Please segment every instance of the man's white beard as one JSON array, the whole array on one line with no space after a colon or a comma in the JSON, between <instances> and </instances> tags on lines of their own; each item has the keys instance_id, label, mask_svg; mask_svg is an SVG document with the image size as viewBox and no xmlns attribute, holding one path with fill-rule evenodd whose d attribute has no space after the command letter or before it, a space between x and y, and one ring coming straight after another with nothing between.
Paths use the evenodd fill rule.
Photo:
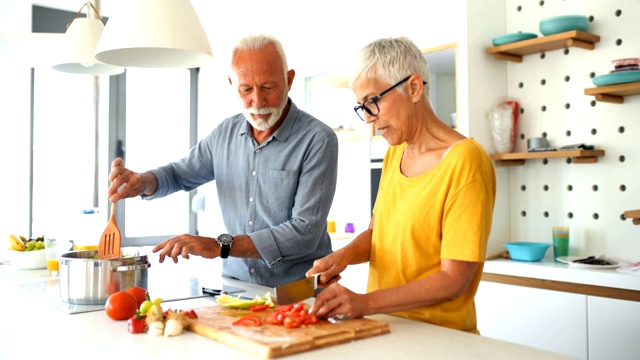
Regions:
<instances>
[{"instance_id":1,"label":"man's white beard","mask_svg":"<svg viewBox=\"0 0 640 360\"><path fill-rule=\"evenodd\" d=\"M245 117L250 123L252 127L258 130L263 131L270 129L278 120L287 104L288 98L288 92L285 90L281 104L277 107L265 107L259 109L255 107L245 108L244 109L243 113ZM259 115L272 114L267 120L255 120L252 115L253 114Z\"/></svg>"}]
</instances>

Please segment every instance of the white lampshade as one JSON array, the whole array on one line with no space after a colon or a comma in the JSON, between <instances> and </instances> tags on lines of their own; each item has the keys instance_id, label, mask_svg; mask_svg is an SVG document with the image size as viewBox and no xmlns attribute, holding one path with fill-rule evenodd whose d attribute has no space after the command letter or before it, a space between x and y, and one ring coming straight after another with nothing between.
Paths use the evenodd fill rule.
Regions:
<instances>
[{"instance_id":1,"label":"white lampshade","mask_svg":"<svg viewBox=\"0 0 640 360\"><path fill-rule=\"evenodd\" d=\"M113 75L123 73L125 68L103 63L97 60L94 55L96 46L103 30L104 26L101 20L97 18L75 18L69 26L64 36L63 44L61 46L60 57L53 69L68 73L98 75Z\"/></svg>"},{"instance_id":2,"label":"white lampshade","mask_svg":"<svg viewBox=\"0 0 640 360\"><path fill-rule=\"evenodd\" d=\"M100 61L118 66L150 68L192 68L201 66L213 56L208 40L200 21L190 1L186 0L130 0L120 3L120 7L111 14L96 48L95 56Z\"/></svg>"}]
</instances>

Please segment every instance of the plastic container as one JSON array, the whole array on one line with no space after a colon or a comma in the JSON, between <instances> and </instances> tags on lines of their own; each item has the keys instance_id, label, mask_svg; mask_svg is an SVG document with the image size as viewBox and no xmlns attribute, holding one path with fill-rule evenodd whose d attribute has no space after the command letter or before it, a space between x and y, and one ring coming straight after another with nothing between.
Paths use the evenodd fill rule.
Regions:
<instances>
[{"instance_id":1,"label":"plastic container","mask_svg":"<svg viewBox=\"0 0 640 360\"><path fill-rule=\"evenodd\" d=\"M74 244L74 250L78 251L85 250L97 250L101 235L107 223L101 219L98 209L88 209L80 212L80 214L77 218L77 222L74 225L74 234L72 239Z\"/></svg>"}]
</instances>

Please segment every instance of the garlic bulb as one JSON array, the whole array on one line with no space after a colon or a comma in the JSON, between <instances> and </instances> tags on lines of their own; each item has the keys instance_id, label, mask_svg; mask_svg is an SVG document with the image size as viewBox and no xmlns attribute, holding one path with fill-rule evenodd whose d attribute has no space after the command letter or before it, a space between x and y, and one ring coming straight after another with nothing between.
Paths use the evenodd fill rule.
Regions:
<instances>
[{"instance_id":1,"label":"garlic bulb","mask_svg":"<svg viewBox=\"0 0 640 360\"><path fill-rule=\"evenodd\" d=\"M161 336L163 335L165 326L163 321L155 321L151 323L150 323L148 327L148 335L153 336Z\"/></svg>"},{"instance_id":2,"label":"garlic bulb","mask_svg":"<svg viewBox=\"0 0 640 360\"><path fill-rule=\"evenodd\" d=\"M166 323L164 329L164 336L167 337L179 335L183 332L184 327L182 323L182 322L175 318L171 318L166 321Z\"/></svg>"}]
</instances>

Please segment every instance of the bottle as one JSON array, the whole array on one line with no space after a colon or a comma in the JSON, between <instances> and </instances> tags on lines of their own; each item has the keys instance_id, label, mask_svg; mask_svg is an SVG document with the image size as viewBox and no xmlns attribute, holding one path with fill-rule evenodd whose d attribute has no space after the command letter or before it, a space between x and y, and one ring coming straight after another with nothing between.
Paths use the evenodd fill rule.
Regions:
<instances>
[{"instance_id":1,"label":"bottle","mask_svg":"<svg viewBox=\"0 0 640 360\"><path fill-rule=\"evenodd\" d=\"M97 250L101 235L106 225L100 221L100 215L97 208L93 208L80 211L76 225L75 223L76 233L73 239L74 245L74 250L78 251L85 250Z\"/></svg>"}]
</instances>

